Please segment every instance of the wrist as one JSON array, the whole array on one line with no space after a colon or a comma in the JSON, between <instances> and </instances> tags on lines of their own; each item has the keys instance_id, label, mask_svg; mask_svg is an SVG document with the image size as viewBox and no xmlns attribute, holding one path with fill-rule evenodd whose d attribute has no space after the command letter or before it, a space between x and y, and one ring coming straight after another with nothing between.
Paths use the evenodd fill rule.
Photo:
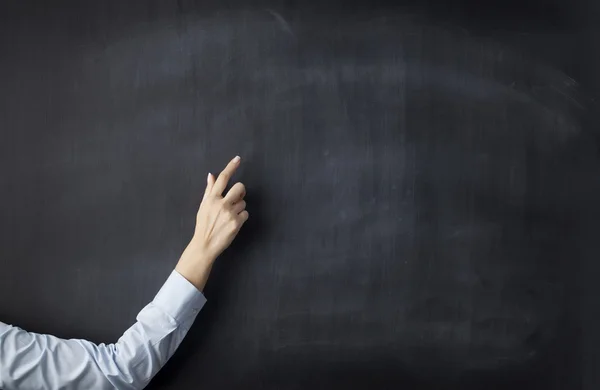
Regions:
<instances>
[{"instance_id":1,"label":"wrist","mask_svg":"<svg viewBox=\"0 0 600 390\"><path fill-rule=\"evenodd\" d=\"M204 265L211 266L214 262L216 260L216 256L213 256L206 246L199 240L193 237L184 251L181 258L185 258L192 262Z\"/></svg>"},{"instance_id":2,"label":"wrist","mask_svg":"<svg viewBox=\"0 0 600 390\"><path fill-rule=\"evenodd\" d=\"M198 241L192 240L184 251L175 268L176 271L196 287L200 291L202 291L216 257L210 255L209 253Z\"/></svg>"}]
</instances>

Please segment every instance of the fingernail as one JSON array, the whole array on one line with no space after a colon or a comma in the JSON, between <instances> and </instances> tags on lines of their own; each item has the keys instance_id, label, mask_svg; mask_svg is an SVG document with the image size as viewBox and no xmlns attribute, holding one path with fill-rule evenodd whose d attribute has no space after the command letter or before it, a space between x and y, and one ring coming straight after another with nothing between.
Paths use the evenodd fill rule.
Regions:
<instances>
[{"instance_id":1,"label":"fingernail","mask_svg":"<svg viewBox=\"0 0 600 390\"><path fill-rule=\"evenodd\" d=\"M237 163L238 162L241 160L240 156L237 156L232 160Z\"/></svg>"},{"instance_id":2,"label":"fingernail","mask_svg":"<svg viewBox=\"0 0 600 390\"><path fill-rule=\"evenodd\" d=\"M207 182L210 181L211 175L210 171L207 176Z\"/></svg>"}]
</instances>

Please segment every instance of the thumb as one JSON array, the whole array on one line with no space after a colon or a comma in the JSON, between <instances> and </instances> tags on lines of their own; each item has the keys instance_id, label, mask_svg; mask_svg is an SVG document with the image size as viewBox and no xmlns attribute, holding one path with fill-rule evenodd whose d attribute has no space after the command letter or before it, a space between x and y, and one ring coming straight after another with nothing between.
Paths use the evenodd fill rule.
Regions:
<instances>
[{"instance_id":1,"label":"thumb","mask_svg":"<svg viewBox=\"0 0 600 390\"><path fill-rule=\"evenodd\" d=\"M207 185L204 193L203 200L207 198L208 194L210 194L213 186L215 182L215 180L214 176L210 173L208 173L207 180Z\"/></svg>"}]
</instances>

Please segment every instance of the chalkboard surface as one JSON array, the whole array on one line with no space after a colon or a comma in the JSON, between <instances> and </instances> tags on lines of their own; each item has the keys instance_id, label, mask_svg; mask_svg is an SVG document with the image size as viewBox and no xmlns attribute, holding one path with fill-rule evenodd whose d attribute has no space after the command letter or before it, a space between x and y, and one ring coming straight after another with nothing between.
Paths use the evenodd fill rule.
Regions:
<instances>
[{"instance_id":1,"label":"chalkboard surface","mask_svg":"<svg viewBox=\"0 0 600 390\"><path fill-rule=\"evenodd\" d=\"M242 155L243 167L236 178L247 185L250 219L235 244L220 259L206 289L208 303L179 351L152 383L152 388L193 389L242 388L447 389L574 389L582 387L578 283L583 237L589 237L589 221L598 208L594 201L598 186L588 184L598 169L598 153L581 120L587 108L577 82L550 65L508 45L395 8L387 10L302 12L301 7L196 7L189 3L102 3L74 7L16 7L4 14L0 82L0 319L33 331L113 343L163 284L190 236L207 171L216 173L232 155Z\"/></svg>"}]
</instances>

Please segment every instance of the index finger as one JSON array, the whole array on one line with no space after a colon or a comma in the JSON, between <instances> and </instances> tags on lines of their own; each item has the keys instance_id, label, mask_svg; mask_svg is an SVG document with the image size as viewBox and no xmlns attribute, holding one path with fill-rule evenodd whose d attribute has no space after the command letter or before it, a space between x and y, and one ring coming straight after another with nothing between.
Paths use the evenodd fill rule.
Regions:
<instances>
[{"instance_id":1,"label":"index finger","mask_svg":"<svg viewBox=\"0 0 600 390\"><path fill-rule=\"evenodd\" d=\"M231 160L225 168L219 175L217 179L212 188L211 194L221 196L226 187L228 182L233 175L237 169L240 163L241 157L237 156Z\"/></svg>"}]
</instances>

